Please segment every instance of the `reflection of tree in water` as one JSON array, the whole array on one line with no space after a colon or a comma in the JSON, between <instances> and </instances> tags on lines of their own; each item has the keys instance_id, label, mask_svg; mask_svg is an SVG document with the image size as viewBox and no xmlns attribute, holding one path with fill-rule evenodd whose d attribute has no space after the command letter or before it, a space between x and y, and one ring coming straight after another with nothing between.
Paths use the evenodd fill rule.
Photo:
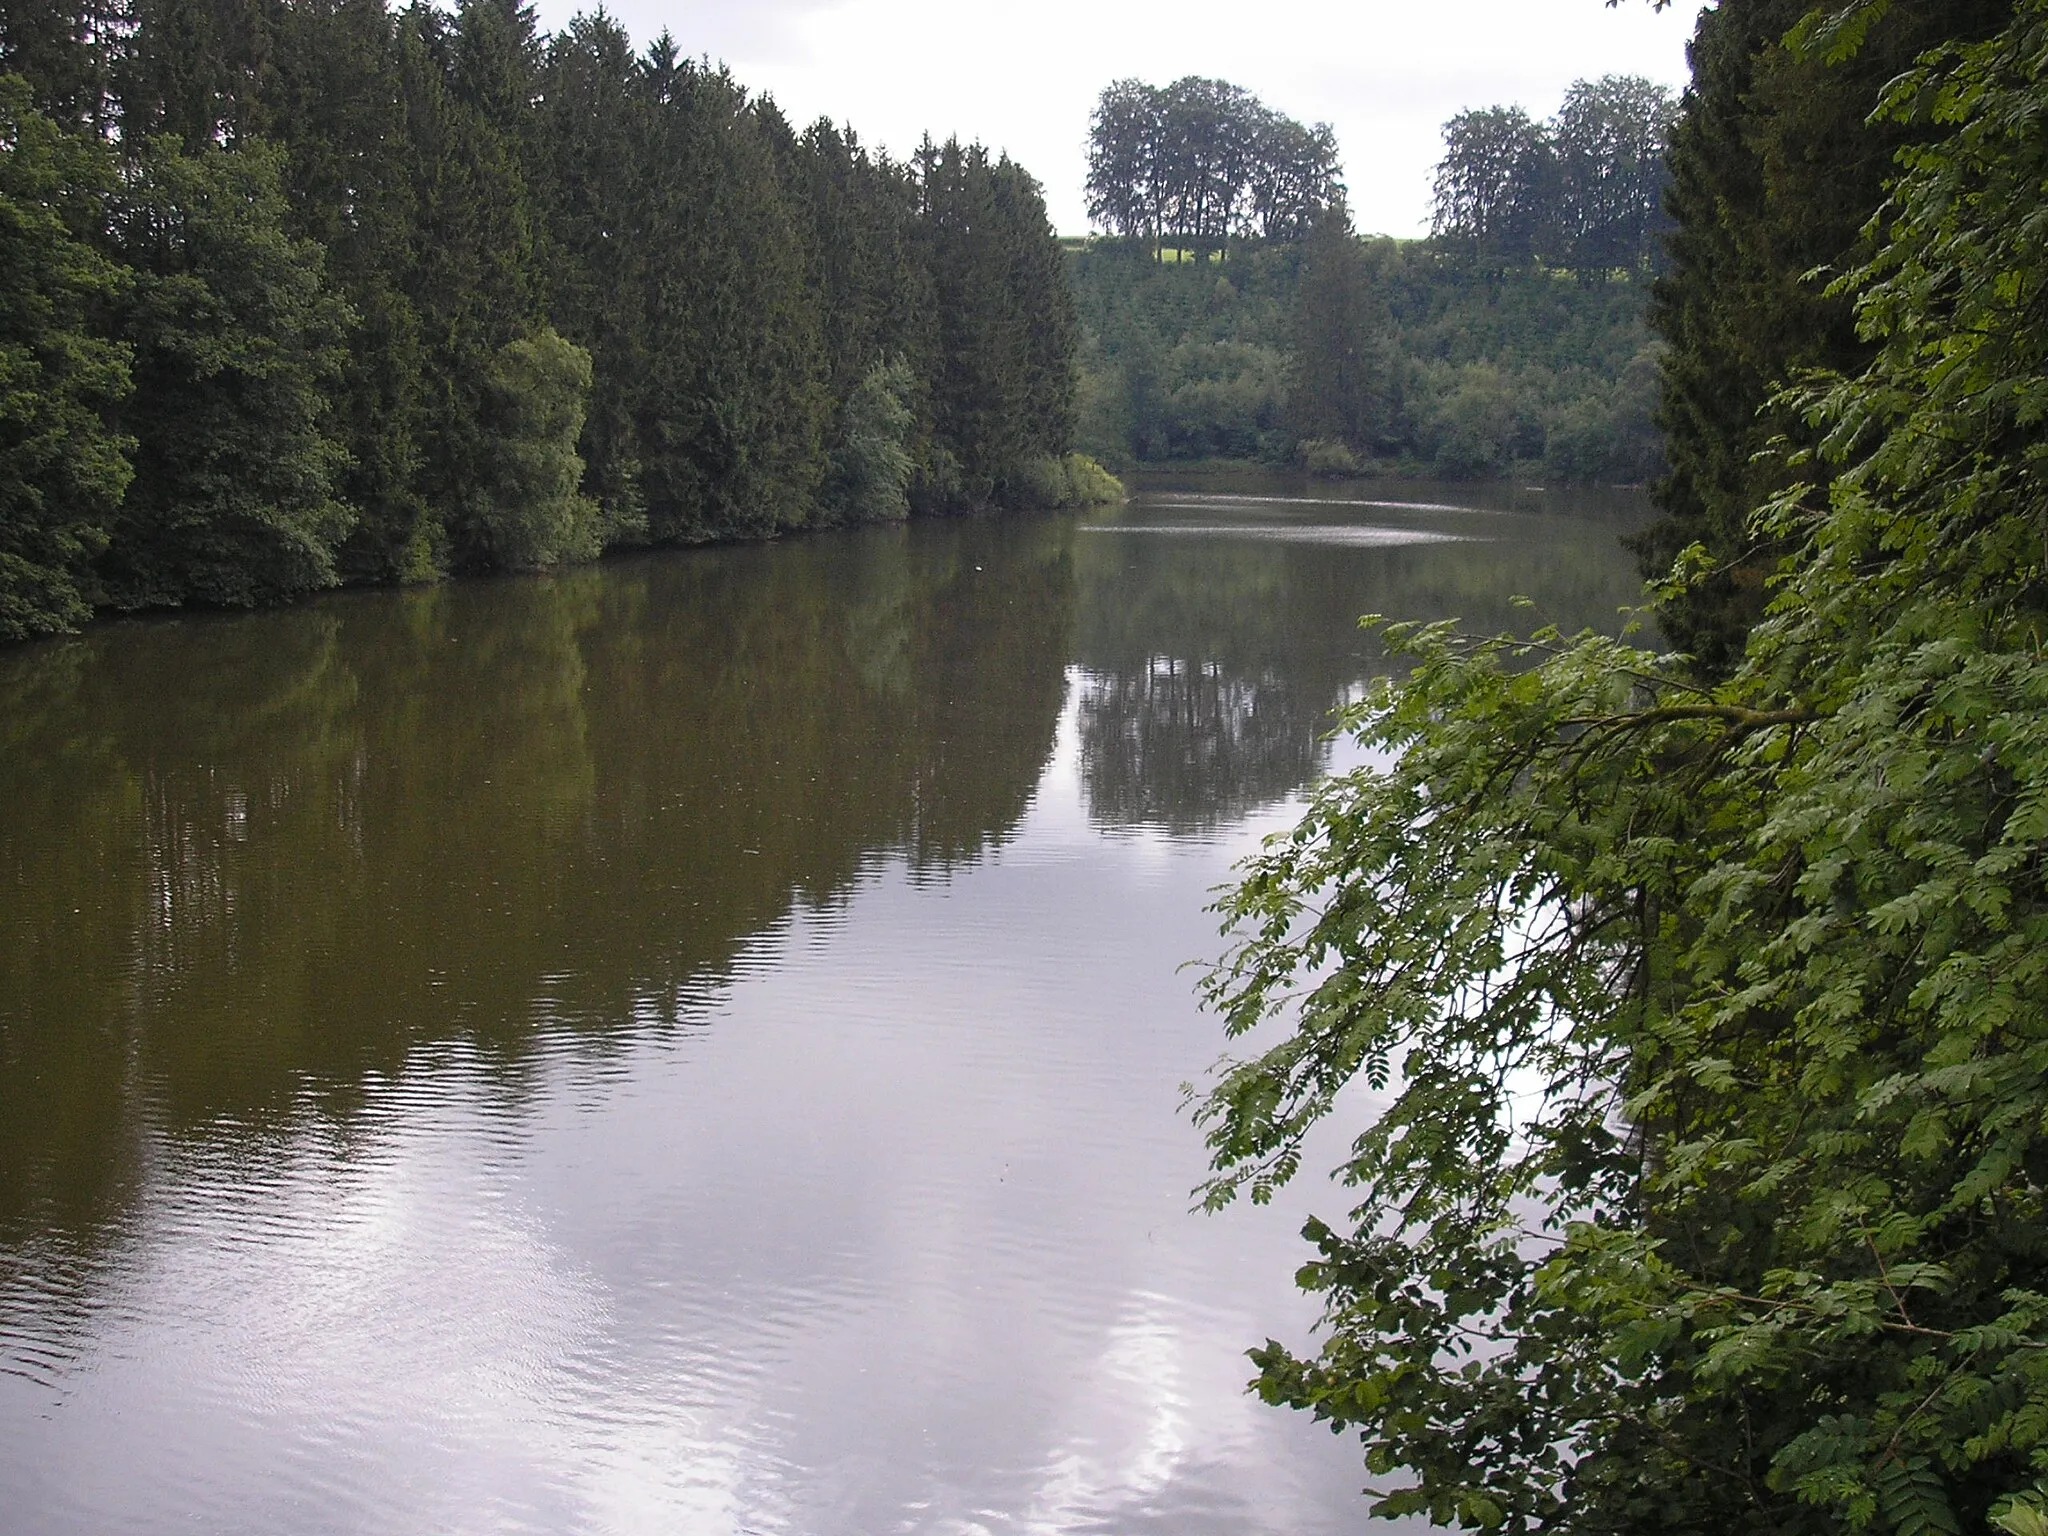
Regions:
<instances>
[{"instance_id":1,"label":"reflection of tree in water","mask_svg":"<svg viewBox=\"0 0 2048 1536\"><path fill-rule=\"evenodd\" d=\"M1082 773L1092 816L1109 825L1149 824L1183 832L1208 830L1285 796L1310 778L1319 765L1329 701L1272 672L1256 677L1233 675L1217 662L1199 663L1159 655L1137 669L1119 673L1084 673L1077 706Z\"/></svg>"},{"instance_id":2,"label":"reflection of tree in water","mask_svg":"<svg viewBox=\"0 0 2048 1536\"><path fill-rule=\"evenodd\" d=\"M1150 824L1187 832L1215 828L1287 796L1315 777L1331 713L1362 681L1397 664L1356 621L1370 611L1402 619L1458 618L1473 631L1614 624L1618 606L1637 597L1640 582L1610 520L1559 517L1485 517L1455 512L1441 522L1458 541L1376 546L1269 537L1286 520L1218 504L1183 514L1219 523L1249 517L1255 537L1173 535L1155 526L1145 537L1099 527L1077 543L1076 662L1086 680L1079 702L1082 767L1092 817L1105 825ZM1538 601L1535 615L1513 606L1518 593ZM1333 514L1314 506L1298 517L1326 520Z\"/></svg>"},{"instance_id":3,"label":"reflection of tree in water","mask_svg":"<svg viewBox=\"0 0 2048 1536\"><path fill-rule=\"evenodd\" d=\"M258 1145L310 1115L347 1121L369 1092L449 1042L486 1068L510 1104L529 1091L547 1034L574 1030L598 1051L630 1029L688 1024L746 943L799 906L830 907L883 855L935 872L975 858L1015 826L1052 751L1064 689L1072 595L1069 536L1051 520L930 525L794 544L667 555L548 577L338 597L271 614L127 623L0 657L0 1111L0 1311L13 1283L80 1287L136 1198L153 1137Z\"/></svg>"}]
</instances>

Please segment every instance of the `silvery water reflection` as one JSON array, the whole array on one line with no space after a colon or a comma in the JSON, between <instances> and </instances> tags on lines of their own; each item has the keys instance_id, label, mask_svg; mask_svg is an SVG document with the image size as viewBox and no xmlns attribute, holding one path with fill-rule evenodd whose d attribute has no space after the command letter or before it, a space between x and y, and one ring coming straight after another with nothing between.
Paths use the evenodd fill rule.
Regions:
<instances>
[{"instance_id":1,"label":"silvery water reflection","mask_svg":"<svg viewBox=\"0 0 2048 1536\"><path fill-rule=\"evenodd\" d=\"M1378 664L1352 620L1366 610L1506 624L1518 590L1567 623L1607 621L1632 588L1613 516L1479 509L1455 492L1430 509L1163 490L1107 517L935 525L621 562L556 578L338 597L279 614L121 624L0 662L0 1507L8 1530L808 1532L1337 1531L1358 1526L1355 1450L1242 1396L1244 1346L1309 1320L1289 1283L1301 1210L1342 1198L1306 1188L1287 1209L1189 1215L1201 1154L1177 1098L1219 1049L1178 965L1216 946L1204 895L1321 766L1326 712Z\"/></svg>"}]
</instances>

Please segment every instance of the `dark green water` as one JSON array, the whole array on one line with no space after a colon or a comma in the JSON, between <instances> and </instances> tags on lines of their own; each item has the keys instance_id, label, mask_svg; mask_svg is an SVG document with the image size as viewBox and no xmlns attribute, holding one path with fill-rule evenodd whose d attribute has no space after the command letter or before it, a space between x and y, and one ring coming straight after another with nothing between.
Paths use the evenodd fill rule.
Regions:
<instances>
[{"instance_id":1,"label":"dark green water","mask_svg":"<svg viewBox=\"0 0 2048 1536\"><path fill-rule=\"evenodd\" d=\"M563 576L334 597L283 612L114 623L78 640L0 653L0 1528L14 1536L63 1531L356 1532L1334 1532L1359 1526L1352 1447L1242 1396L1244 1347L1313 1319L1290 1287L1302 1211L1343 1205L1318 1182L1275 1210L1188 1214L1202 1159L1178 1094L1221 1050L1178 965L1218 948L1205 896L1326 765L1325 714L1380 665L1359 612L1526 624L1507 599L1526 592L1557 622L1610 624L1635 585L1615 535L1641 515L1631 501L1403 487L1353 491L1206 481L1099 516L940 524L620 561Z\"/></svg>"}]
</instances>

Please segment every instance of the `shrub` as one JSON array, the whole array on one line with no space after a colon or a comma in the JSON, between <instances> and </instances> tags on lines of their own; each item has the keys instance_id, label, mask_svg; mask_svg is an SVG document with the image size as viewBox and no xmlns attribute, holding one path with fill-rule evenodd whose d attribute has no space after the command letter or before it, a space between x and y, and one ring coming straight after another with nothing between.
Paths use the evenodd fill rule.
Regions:
<instances>
[{"instance_id":1,"label":"shrub","mask_svg":"<svg viewBox=\"0 0 2048 1536\"><path fill-rule=\"evenodd\" d=\"M1305 468L1312 476L1338 478L1359 474L1361 466L1359 459L1347 445L1338 440L1317 438L1304 441L1300 446L1300 456Z\"/></svg>"}]
</instances>

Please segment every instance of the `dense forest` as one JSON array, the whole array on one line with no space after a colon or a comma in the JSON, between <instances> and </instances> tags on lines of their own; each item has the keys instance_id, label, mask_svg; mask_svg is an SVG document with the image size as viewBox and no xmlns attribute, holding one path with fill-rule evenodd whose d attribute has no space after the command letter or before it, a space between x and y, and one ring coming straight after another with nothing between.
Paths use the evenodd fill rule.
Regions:
<instances>
[{"instance_id":1,"label":"dense forest","mask_svg":"<svg viewBox=\"0 0 2048 1536\"><path fill-rule=\"evenodd\" d=\"M1074 315L1039 188L1023 169L974 145L926 143L900 164L825 121L800 132L721 69L689 61L666 34L641 51L602 10L546 37L519 0L391 8L382 0L22 0L0 15L0 639L73 627L95 609L265 602L342 581L400 581L584 559L618 545L696 541L987 505L1059 503L1102 487L1070 460Z\"/></svg>"},{"instance_id":2,"label":"dense forest","mask_svg":"<svg viewBox=\"0 0 2048 1536\"><path fill-rule=\"evenodd\" d=\"M1645 316L1652 282L1662 264L1664 151L1676 105L1666 90L1638 77L1609 77L1576 83L1547 124L1509 106L1463 112L1446 124L1430 239L1359 238L1346 213L1334 140L1325 125L1306 128L1224 82L1189 79L1159 89L1122 81L1103 92L1091 134L1090 211L1109 236L1068 245L1083 333L1077 442L1111 465L1221 459L1460 477L1523 473L1561 480L1644 483L1664 468L1656 422L1657 350Z\"/></svg>"},{"instance_id":3,"label":"dense forest","mask_svg":"<svg viewBox=\"0 0 2048 1536\"><path fill-rule=\"evenodd\" d=\"M1237 946L1207 975L1206 997L1253 1052L1222 1069L1201 1111L1214 1161L1213 1203L1264 1198L1298 1171L1319 1121L1344 1118L1337 1216L1306 1226L1324 1326L1312 1349L1256 1348L1259 1393L1359 1435L1381 1513L1479 1531L1604 1536L1653 1528L1686 1536L2048 1534L2048 729L2048 219L2048 0L1726 0L1701 12L1670 158L1671 268L1654 291L1670 457L1649 619L1685 649L1593 632L1471 633L1447 622L1385 628L1406 676L1373 689L1346 717L1363 765L1321 785L1292 835L1270 839L1222 905Z\"/></svg>"}]
</instances>

